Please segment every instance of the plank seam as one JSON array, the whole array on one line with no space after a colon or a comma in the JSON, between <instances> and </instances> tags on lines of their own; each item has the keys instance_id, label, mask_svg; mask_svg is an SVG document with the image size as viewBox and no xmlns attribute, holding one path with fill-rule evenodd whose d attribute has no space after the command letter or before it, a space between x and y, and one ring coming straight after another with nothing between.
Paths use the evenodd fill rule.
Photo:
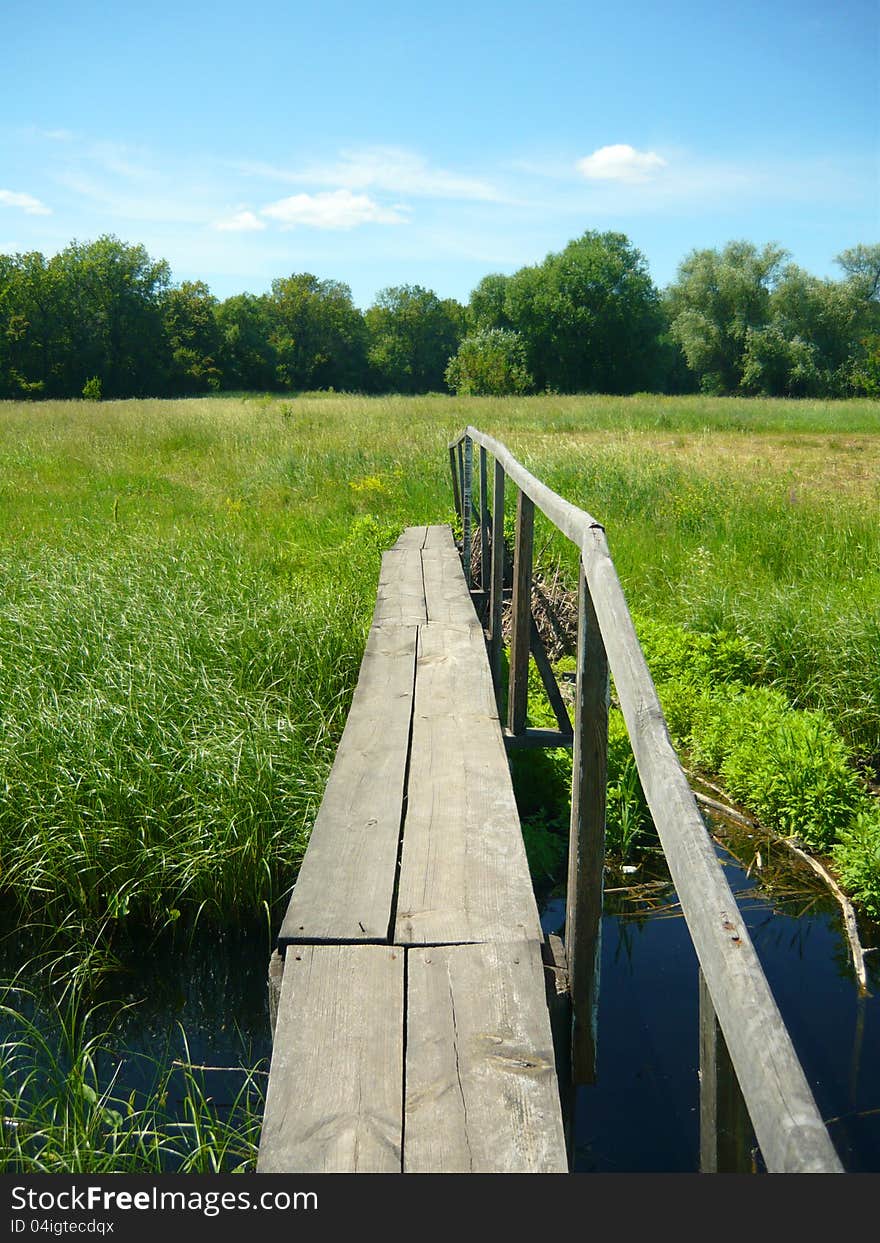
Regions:
<instances>
[{"instance_id":1,"label":"plank seam","mask_svg":"<svg viewBox=\"0 0 880 1243\"><path fill-rule=\"evenodd\" d=\"M400 1152L400 1174L406 1173L406 1128L407 1106L407 1053L409 1018L409 949L403 948L403 1001L402 1066Z\"/></svg>"},{"instance_id":2,"label":"plank seam","mask_svg":"<svg viewBox=\"0 0 880 1243\"><path fill-rule=\"evenodd\" d=\"M420 627L416 626L413 660L412 689L409 724L407 740L407 754L404 768L400 818L394 878L386 943L393 944L397 916L403 851L404 833L409 801L409 784L414 726L416 694L416 685L420 638Z\"/></svg>"}]
</instances>

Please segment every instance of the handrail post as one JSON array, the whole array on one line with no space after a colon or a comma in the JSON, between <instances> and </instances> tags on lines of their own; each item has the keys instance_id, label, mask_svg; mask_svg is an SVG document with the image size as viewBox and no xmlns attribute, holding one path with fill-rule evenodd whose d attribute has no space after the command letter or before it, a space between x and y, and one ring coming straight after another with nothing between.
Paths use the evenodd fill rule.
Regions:
<instances>
[{"instance_id":1,"label":"handrail post","mask_svg":"<svg viewBox=\"0 0 880 1243\"><path fill-rule=\"evenodd\" d=\"M456 462L456 448L455 444L450 444L449 449L450 468L452 479L453 499L454 509L460 520L462 516L462 508L458 472Z\"/></svg>"},{"instance_id":2,"label":"handrail post","mask_svg":"<svg viewBox=\"0 0 880 1243\"><path fill-rule=\"evenodd\" d=\"M465 436L462 489L463 515L463 551L464 573L468 588L472 586L471 558L472 494L473 443L470 438Z\"/></svg>"},{"instance_id":3,"label":"handrail post","mask_svg":"<svg viewBox=\"0 0 880 1243\"><path fill-rule=\"evenodd\" d=\"M483 592L487 592L489 585L489 567L488 563L489 527L487 473L487 453L484 447L480 445L479 456L479 492L480 514L480 587Z\"/></svg>"},{"instance_id":4,"label":"handrail post","mask_svg":"<svg viewBox=\"0 0 880 1243\"><path fill-rule=\"evenodd\" d=\"M754 1172L751 1153L756 1144L746 1104L714 1008L703 972L698 968L699 986L700 1114L700 1173L733 1173Z\"/></svg>"},{"instance_id":5,"label":"handrail post","mask_svg":"<svg viewBox=\"0 0 880 1243\"><path fill-rule=\"evenodd\" d=\"M600 969L604 858L605 850L609 676L607 656L582 562L579 563L577 661L565 942L572 998L572 1077L575 1084L594 1084L596 1073L596 1034Z\"/></svg>"},{"instance_id":6,"label":"handrail post","mask_svg":"<svg viewBox=\"0 0 880 1243\"><path fill-rule=\"evenodd\" d=\"M500 716L501 706L501 669L503 594L505 554L504 521L505 471L497 459L494 464L494 477L492 523L490 596L490 663Z\"/></svg>"},{"instance_id":7,"label":"handrail post","mask_svg":"<svg viewBox=\"0 0 880 1243\"><path fill-rule=\"evenodd\" d=\"M508 728L514 736L524 733L526 726L528 691L528 674L530 646L532 568L534 533L534 502L519 488L517 495L517 511L515 544L508 702Z\"/></svg>"}]
</instances>

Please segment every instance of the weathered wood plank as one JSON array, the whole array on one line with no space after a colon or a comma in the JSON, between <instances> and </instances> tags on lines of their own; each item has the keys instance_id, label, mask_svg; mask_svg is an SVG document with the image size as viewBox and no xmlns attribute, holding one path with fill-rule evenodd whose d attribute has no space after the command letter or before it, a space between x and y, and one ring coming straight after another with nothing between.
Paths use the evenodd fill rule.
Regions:
<instances>
[{"instance_id":1,"label":"weathered wood plank","mask_svg":"<svg viewBox=\"0 0 880 1243\"><path fill-rule=\"evenodd\" d=\"M383 554L372 625L417 625L426 620L424 585L422 573L421 551L428 529L423 526L408 528L404 531L393 548Z\"/></svg>"},{"instance_id":2,"label":"weathered wood plank","mask_svg":"<svg viewBox=\"0 0 880 1243\"><path fill-rule=\"evenodd\" d=\"M408 950L406 1083L404 1172L566 1172L567 1160L539 944L529 943L500 945L470 945Z\"/></svg>"},{"instance_id":3,"label":"weathered wood plank","mask_svg":"<svg viewBox=\"0 0 880 1243\"><path fill-rule=\"evenodd\" d=\"M394 892L414 687L417 628L386 626L371 629L352 705L279 938L282 944L293 941L385 941L388 936Z\"/></svg>"},{"instance_id":4,"label":"weathered wood plank","mask_svg":"<svg viewBox=\"0 0 880 1243\"><path fill-rule=\"evenodd\" d=\"M497 708L490 678L487 673L487 660L484 639L478 623L462 626L445 623L429 623L419 628L418 655L416 670L418 696L415 712L423 709L433 716L447 715L460 718L464 730L472 718L491 718L497 721Z\"/></svg>"},{"instance_id":5,"label":"weathered wood plank","mask_svg":"<svg viewBox=\"0 0 880 1243\"><path fill-rule=\"evenodd\" d=\"M418 943L542 939L536 907L484 647L478 631L428 625L420 629L407 803L394 941Z\"/></svg>"},{"instance_id":6,"label":"weathered wood plank","mask_svg":"<svg viewBox=\"0 0 880 1243\"><path fill-rule=\"evenodd\" d=\"M571 749L573 745L573 734L547 728L533 728L529 727L519 734L513 735L506 727L503 732L505 745L508 752L516 750L531 749Z\"/></svg>"},{"instance_id":7,"label":"weathered wood plank","mask_svg":"<svg viewBox=\"0 0 880 1243\"><path fill-rule=\"evenodd\" d=\"M425 596L426 618L428 622L447 622L452 624L479 627L479 621L463 574L462 563L454 542L451 530L448 526L429 526L422 554L422 570Z\"/></svg>"},{"instance_id":8,"label":"weathered wood plank","mask_svg":"<svg viewBox=\"0 0 880 1243\"><path fill-rule=\"evenodd\" d=\"M324 946L290 947L286 956L257 1168L259 1172L343 1173L370 1172L397 1172L401 1171L404 1004L404 952L389 946Z\"/></svg>"}]
</instances>

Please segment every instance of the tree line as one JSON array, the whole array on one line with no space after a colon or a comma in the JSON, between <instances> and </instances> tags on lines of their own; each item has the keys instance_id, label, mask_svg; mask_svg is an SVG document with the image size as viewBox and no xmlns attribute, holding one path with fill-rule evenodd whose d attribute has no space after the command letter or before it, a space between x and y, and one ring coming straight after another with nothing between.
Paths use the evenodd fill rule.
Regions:
<instances>
[{"instance_id":1,"label":"tree line","mask_svg":"<svg viewBox=\"0 0 880 1243\"><path fill-rule=\"evenodd\" d=\"M682 261L675 281L661 292L651 280L645 259L623 233L588 231L539 264L482 278L465 305L417 285L389 286L364 313L354 305L348 285L304 272L276 279L265 295L239 294L219 301L202 280L173 284L168 263L110 235L85 243L75 242L48 260L39 252L0 256L0 398L182 396L221 390L298 391L313 389L411 394L432 391L484 394L543 392L705 392L717 394L789 396L880 395L880 245L859 245L839 255L840 279L817 278L791 262L780 247L735 240L721 249L695 250Z\"/></svg>"}]
</instances>

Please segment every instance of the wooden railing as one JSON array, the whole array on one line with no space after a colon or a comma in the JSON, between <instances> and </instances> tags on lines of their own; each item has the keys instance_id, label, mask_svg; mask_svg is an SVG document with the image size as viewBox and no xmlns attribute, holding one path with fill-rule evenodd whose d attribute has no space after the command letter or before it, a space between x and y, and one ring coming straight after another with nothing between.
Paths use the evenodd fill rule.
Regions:
<instances>
[{"instance_id":1,"label":"wooden railing","mask_svg":"<svg viewBox=\"0 0 880 1243\"><path fill-rule=\"evenodd\" d=\"M508 478L517 488L506 738L509 746L573 746L573 764L565 942L573 1014L571 1056L573 1083L594 1082L604 859L609 672L612 676L643 788L699 962L701 1089L701 1168L709 1172L729 1166L719 1112L727 1101L728 1123L738 1107L730 1102L732 1085L744 1101L766 1168L771 1172L843 1172L841 1166L671 741L662 711L607 544L603 525L537 480L500 442L470 426L449 445L454 501L462 522L464 570L470 586L473 513L473 445L479 446L478 533L481 551L479 588L488 606L489 649L496 690L500 694L504 560L503 522L505 483ZM572 723L534 624L531 609L534 506L580 550L576 690ZM526 722L529 652L533 653L559 724L559 731L527 729ZM494 457L493 504L489 507L487 455Z\"/></svg>"}]
</instances>

